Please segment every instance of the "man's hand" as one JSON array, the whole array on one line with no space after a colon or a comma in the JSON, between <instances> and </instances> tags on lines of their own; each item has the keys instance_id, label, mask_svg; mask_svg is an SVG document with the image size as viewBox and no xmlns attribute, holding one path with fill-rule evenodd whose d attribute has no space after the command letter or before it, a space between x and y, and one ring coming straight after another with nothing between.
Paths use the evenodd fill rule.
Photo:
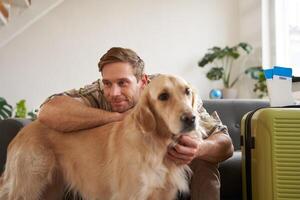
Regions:
<instances>
[{"instance_id":1,"label":"man's hand","mask_svg":"<svg viewBox=\"0 0 300 200\"><path fill-rule=\"evenodd\" d=\"M200 145L200 141L197 139L187 135L181 135L179 139L178 144L174 145L176 146L171 146L171 144L168 148L168 152L167 157L173 161L178 165L180 165L189 164L194 158L198 156L198 153Z\"/></svg>"}]
</instances>

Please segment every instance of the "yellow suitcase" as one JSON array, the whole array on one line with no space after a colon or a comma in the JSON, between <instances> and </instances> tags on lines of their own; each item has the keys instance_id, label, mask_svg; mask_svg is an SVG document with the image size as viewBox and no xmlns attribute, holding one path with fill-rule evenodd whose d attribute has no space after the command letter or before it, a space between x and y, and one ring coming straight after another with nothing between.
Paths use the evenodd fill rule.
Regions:
<instances>
[{"instance_id":1,"label":"yellow suitcase","mask_svg":"<svg viewBox=\"0 0 300 200\"><path fill-rule=\"evenodd\" d=\"M289 108L264 108L248 113L243 117L241 125L241 138L242 162L243 184L243 200L283 200L294 199L300 200L300 109L293 106Z\"/></svg>"}]
</instances>

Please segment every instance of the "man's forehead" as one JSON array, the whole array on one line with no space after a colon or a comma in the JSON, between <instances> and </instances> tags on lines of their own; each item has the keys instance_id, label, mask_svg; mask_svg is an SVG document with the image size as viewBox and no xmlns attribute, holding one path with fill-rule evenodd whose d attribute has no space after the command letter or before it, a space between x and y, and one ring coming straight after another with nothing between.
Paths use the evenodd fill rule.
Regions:
<instances>
[{"instance_id":1,"label":"man's forehead","mask_svg":"<svg viewBox=\"0 0 300 200\"><path fill-rule=\"evenodd\" d=\"M103 68L101 73L103 78L116 77L123 77L127 76L134 75L134 71L132 66L128 63L122 62L118 62L114 63L106 64Z\"/></svg>"},{"instance_id":2,"label":"man's forehead","mask_svg":"<svg viewBox=\"0 0 300 200\"><path fill-rule=\"evenodd\" d=\"M103 77L102 80L102 81L106 82L105 81L115 82L120 81L134 81L136 79L134 75L130 76L126 76L116 77L106 77L108 78Z\"/></svg>"}]
</instances>

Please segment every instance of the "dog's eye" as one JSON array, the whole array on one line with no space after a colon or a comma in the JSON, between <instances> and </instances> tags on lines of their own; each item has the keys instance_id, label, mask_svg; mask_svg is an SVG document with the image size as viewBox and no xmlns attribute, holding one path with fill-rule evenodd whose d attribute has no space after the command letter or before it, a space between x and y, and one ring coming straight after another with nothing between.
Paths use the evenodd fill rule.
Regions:
<instances>
[{"instance_id":1,"label":"dog's eye","mask_svg":"<svg viewBox=\"0 0 300 200\"><path fill-rule=\"evenodd\" d=\"M191 89L190 88L186 88L185 93L185 94L189 96L191 93Z\"/></svg>"},{"instance_id":2,"label":"dog's eye","mask_svg":"<svg viewBox=\"0 0 300 200\"><path fill-rule=\"evenodd\" d=\"M163 93L161 93L158 97L159 100L164 101L168 100L169 98L169 94L165 92Z\"/></svg>"}]
</instances>

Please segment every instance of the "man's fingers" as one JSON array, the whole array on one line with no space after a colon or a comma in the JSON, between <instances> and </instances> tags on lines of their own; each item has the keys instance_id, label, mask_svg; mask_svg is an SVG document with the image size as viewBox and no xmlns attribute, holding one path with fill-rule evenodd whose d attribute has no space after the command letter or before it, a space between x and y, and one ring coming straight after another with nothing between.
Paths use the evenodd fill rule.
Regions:
<instances>
[{"instance_id":1,"label":"man's fingers","mask_svg":"<svg viewBox=\"0 0 300 200\"><path fill-rule=\"evenodd\" d=\"M173 147L173 148L177 153L182 154L188 156L194 156L196 152L197 149L196 148L192 148L188 147L178 144Z\"/></svg>"},{"instance_id":2,"label":"man's fingers","mask_svg":"<svg viewBox=\"0 0 300 200\"><path fill-rule=\"evenodd\" d=\"M168 158L169 158L175 162L177 164L189 164L197 154L197 152L199 148L199 141L196 139L189 136L181 136L179 139L177 144L175 143L171 143L173 144L169 145L168 152Z\"/></svg>"},{"instance_id":3,"label":"man's fingers","mask_svg":"<svg viewBox=\"0 0 300 200\"><path fill-rule=\"evenodd\" d=\"M193 148L198 148L199 143L198 139L196 139L186 135L184 135L180 137L179 140L179 144L181 144L181 145Z\"/></svg>"},{"instance_id":4,"label":"man's fingers","mask_svg":"<svg viewBox=\"0 0 300 200\"><path fill-rule=\"evenodd\" d=\"M192 159L193 159L194 154L188 154L190 155L180 153L175 149L177 146L181 146L180 145L176 145L176 147L174 148L169 149L168 153L178 160L182 160L189 161Z\"/></svg>"},{"instance_id":5,"label":"man's fingers","mask_svg":"<svg viewBox=\"0 0 300 200\"><path fill-rule=\"evenodd\" d=\"M176 156L172 155L175 153L174 152L170 152L170 150L167 154L167 157L171 160L176 164L179 165L189 164L192 160L193 159L185 159L187 160L183 159L179 159L177 155Z\"/></svg>"}]
</instances>

